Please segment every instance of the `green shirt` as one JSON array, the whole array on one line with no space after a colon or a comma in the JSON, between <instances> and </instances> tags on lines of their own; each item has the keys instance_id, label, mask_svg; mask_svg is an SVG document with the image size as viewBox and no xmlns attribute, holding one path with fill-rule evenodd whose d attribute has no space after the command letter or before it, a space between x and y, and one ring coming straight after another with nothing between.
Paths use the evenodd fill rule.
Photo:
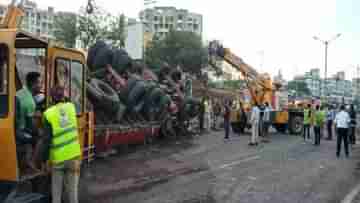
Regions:
<instances>
[{"instance_id":1,"label":"green shirt","mask_svg":"<svg viewBox=\"0 0 360 203\"><path fill-rule=\"evenodd\" d=\"M316 126L320 126L323 125L325 118L325 112L321 110L320 111L316 111L315 114L315 124Z\"/></svg>"},{"instance_id":2,"label":"green shirt","mask_svg":"<svg viewBox=\"0 0 360 203\"><path fill-rule=\"evenodd\" d=\"M32 127L32 118L34 115L36 108L35 102L31 93L27 87L24 87L16 93L16 95L18 102L19 106L17 107L16 118L16 128L19 129L27 129L25 128L31 129Z\"/></svg>"},{"instance_id":3,"label":"green shirt","mask_svg":"<svg viewBox=\"0 0 360 203\"><path fill-rule=\"evenodd\" d=\"M308 109L304 109L304 119L303 123L306 124L310 124L311 117L310 114L310 110Z\"/></svg>"}]
</instances>

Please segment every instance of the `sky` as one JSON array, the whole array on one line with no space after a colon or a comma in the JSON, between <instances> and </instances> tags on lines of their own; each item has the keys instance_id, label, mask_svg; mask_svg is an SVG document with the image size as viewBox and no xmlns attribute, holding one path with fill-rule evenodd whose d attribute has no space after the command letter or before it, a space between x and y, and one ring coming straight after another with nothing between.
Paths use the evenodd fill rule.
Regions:
<instances>
[{"instance_id":1,"label":"sky","mask_svg":"<svg viewBox=\"0 0 360 203\"><path fill-rule=\"evenodd\" d=\"M340 37L329 44L328 55L328 77L339 71L345 70L347 80L357 76L356 66L360 63L360 57L356 57L360 50L360 12L355 9L360 8L360 0L237 0L224 0L220 1L210 0L159 0L154 6L172 6L189 10L203 15L203 40L210 40L217 39L260 72L267 72L275 76L280 70L287 80L312 68L320 68L322 77L324 74L324 55L325 49L322 43L313 39L314 35L324 40L332 39L337 33L341 33ZM140 10L144 8L142 0L121 1L117 0L95 0L95 2L106 10L114 14L124 13L128 17L137 17ZM54 6L56 10L77 12L81 6L85 6L88 0L35 0L40 7ZM0 3L7 3L11 0L0 0Z\"/></svg>"}]
</instances>

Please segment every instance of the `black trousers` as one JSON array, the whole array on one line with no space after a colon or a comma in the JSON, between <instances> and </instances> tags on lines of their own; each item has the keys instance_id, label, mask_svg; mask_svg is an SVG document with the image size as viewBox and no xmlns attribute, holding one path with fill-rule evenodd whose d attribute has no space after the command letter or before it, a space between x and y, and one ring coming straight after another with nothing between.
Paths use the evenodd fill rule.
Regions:
<instances>
[{"instance_id":1,"label":"black trousers","mask_svg":"<svg viewBox=\"0 0 360 203\"><path fill-rule=\"evenodd\" d=\"M333 121L332 120L328 120L327 123L327 131L328 135L327 139L331 140L332 138L332 127Z\"/></svg>"},{"instance_id":2,"label":"black trousers","mask_svg":"<svg viewBox=\"0 0 360 203\"><path fill-rule=\"evenodd\" d=\"M350 143L352 144L356 144L356 140L355 131L356 128L354 127L350 127L349 131L350 129L350 135L349 133L350 137Z\"/></svg>"},{"instance_id":3,"label":"black trousers","mask_svg":"<svg viewBox=\"0 0 360 203\"><path fill-rule=\"evenodd\" d=\"M345 152L346 156L349 156L349 152L348 139L349 138L348 133L348 128L337 128L337 150L336 155L339 156L341 152L341 145L343 140L344 144Z\"/></svg>"},{"instance_id":4,"label":"black trousers","mask_svg":"<svg viewBox=\"0 0 360 203\"><path fill-rule=\"evenodd\" d=\"M230 126L230 120L226 119L224 119L224 123L225 133L225 139L228 139L229 138Z\"/></svg>"},{"instance_id":5,"label":"black trousers","mask_svg":"<svg viewBox=\"0 0 360 203\"><path fill-rule=\"evenodd\" d=\"M320 145L321 135L321 130L320 126L314 126L315 141L314 145L315 144L316 145Z\"/></svg>"},{"instance_id":6,"label":"black trousers","mask_svg":"<svg viewBox=\"0 0 360 203\"><path fill-rule=\"evenodd\" d=\"M310 125L308 124L304 124L304 128L303 135L305 141L306 137L309 139L310 139Z\"/></svg>"}]
</instances>

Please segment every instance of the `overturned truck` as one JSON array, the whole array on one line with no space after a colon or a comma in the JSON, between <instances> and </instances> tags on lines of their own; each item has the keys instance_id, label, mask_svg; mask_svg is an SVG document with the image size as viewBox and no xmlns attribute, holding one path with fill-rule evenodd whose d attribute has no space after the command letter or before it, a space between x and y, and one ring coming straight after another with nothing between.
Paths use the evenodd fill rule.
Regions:
<instances>
[{"instance_id":1,"label":"overturned truck","mask_svg":"<svg viewBox=\"0 0 360 203\"><path fill-rule=\"evenodd\" d=\"M126 52L122 49L114 48L102 41L98 41L89 49L87 63L89 70L89 77L87 80L87 96L89 101L89 106L95 114L95 145L98 152L109 152L112 147L121 144L128 144L151 141L155 136L174 136L187 134L190 121L198 115L200 103L195 99L184 95L184 89L182 81L181 72L173 69L165 65L156 73L150 69L144 66L142 62L132 60Z\"/></svg>"}]
</instances>

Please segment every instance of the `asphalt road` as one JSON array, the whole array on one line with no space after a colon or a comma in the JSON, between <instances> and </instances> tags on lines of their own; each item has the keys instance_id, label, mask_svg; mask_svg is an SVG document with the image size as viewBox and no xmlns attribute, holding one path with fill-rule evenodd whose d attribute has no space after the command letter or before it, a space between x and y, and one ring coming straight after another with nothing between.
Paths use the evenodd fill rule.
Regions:
<instances>
[{"instance_id":1,"label":"asphalt road","mask_svg":"<svg viewBox=\"0 0 360 203\"><path fill-rule=\"evenodd\" d=\"M304 143L301 137L276 134L271 135L271 142L262 144L256 147L248 147L249 136L233 136L230 141L224 142L222 133L213 133L193 138L183 138L179 140L168 140L152 146L141 147L129 153L121 153L105 160L98 160L84 172L81 182L82 187L81 192L82 202L93 202L170 203L224 203L229 202L250 203L339 203L360 181L360 145L353 148L349 160L343 154L338 160L335 155L336 141L322 141L320 146L313 146L310 142Z\"/></svg>"}]
</instances>

